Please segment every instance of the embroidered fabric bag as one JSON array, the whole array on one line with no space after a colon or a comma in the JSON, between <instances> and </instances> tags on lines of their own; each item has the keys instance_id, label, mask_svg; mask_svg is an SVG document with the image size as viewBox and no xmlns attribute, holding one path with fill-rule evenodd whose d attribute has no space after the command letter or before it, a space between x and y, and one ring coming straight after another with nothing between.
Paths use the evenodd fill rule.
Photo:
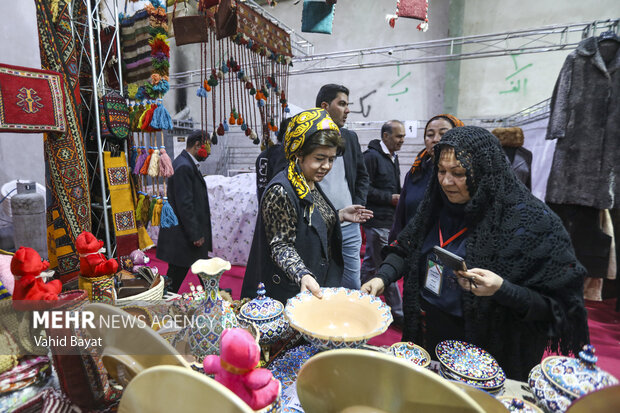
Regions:
<instances>
[{"instance_id":1,"label":"embroidered fabric bag","mask_svg":"<svg viewBox=\"0 0 620 413\"><path fill-rule=\"evenodd\" d=\"M302 32L330 34L332 33L332 29L335 10L335 6L328 4L323 0L304 0L302 16Z\"/></svg>"},{"instance_id":2,"label":"embroidered fabric bag","mask_svg":"<svg viewBox=\"0 0 620 413\"><path fill-rule=\"evenodd\" d=\"M124 97L115 91L110 91L99 99L99 114L101 129L101 134L102 138L110 139L120 141L126 140L131 132L130 127L129 110Z\"/></svg>"}]
</instances>

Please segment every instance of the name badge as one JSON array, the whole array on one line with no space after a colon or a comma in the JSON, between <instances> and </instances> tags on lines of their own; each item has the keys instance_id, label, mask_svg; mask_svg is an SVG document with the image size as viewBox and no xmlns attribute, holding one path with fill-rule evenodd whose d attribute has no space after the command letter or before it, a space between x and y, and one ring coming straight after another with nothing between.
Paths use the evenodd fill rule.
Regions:
<instances>
[{"instance_id":1,"label":"name badge","mask_svg":"<svg viewBox=\"0 0 620 413\"><path fill-rule=\"evenodd\" d=\"M424 287L435 295L439 296L441 291L442 281L443 266L434 261L429 258L427 266L426 278L425 282Z\"/></svg>"}]
</instances>

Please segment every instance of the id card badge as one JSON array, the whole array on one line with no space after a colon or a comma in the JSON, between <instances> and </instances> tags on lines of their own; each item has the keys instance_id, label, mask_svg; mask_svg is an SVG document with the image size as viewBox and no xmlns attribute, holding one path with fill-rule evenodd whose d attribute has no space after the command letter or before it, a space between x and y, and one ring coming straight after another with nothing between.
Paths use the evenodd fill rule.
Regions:
<instances>
[{"instance_id":1,"label":"id card badge","mask_svg":"<svg viewBox=\"0 0 620 413\"><path fill-rule=\"evenodd\" d=\"M426 278L424 288L436 295L439 296L441 291L442 282L443 276L443 266L438 263L432 259L429 258L427 262L427 267Z\"/></svg>"}]
</instances>

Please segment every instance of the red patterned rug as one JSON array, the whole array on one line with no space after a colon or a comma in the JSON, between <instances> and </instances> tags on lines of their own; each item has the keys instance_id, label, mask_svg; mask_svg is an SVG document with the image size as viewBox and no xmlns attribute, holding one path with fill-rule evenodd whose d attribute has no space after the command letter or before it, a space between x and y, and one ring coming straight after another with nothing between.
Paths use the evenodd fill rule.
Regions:
<instances>
[{"instance_id":1,"label":"red patterned rug","mask_svg":"<svg viewBox=\"0 0 620 413\"><path fill-rule=\"evenodd\" d=\"M65 107L65 100L62 86L64 81L62 73L44 70L6 65L0 65L0 132L34 133L39 132L65 132L66 128Z\"/></svg>"}]
</instances>

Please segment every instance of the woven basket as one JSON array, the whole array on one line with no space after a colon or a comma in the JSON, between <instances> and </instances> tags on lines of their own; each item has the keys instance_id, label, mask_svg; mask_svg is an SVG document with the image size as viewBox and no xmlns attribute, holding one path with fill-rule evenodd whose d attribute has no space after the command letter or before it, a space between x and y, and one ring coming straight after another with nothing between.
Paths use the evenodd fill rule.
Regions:
<instances>
[{"instance_id":1,"label":"woven basket","mask_svg":"<svg viewBox=\"0 0 620 413\"><path fill-rule=\"evenodd\" d=\"M117 299L116 302L118 304L125 304L136 301L141 301L160 300L163 298L164 288L164 282L160 274L158 277L153 286L148 290L144 292L131 296L123 298Z\"/></svg>"}]
</instances>

